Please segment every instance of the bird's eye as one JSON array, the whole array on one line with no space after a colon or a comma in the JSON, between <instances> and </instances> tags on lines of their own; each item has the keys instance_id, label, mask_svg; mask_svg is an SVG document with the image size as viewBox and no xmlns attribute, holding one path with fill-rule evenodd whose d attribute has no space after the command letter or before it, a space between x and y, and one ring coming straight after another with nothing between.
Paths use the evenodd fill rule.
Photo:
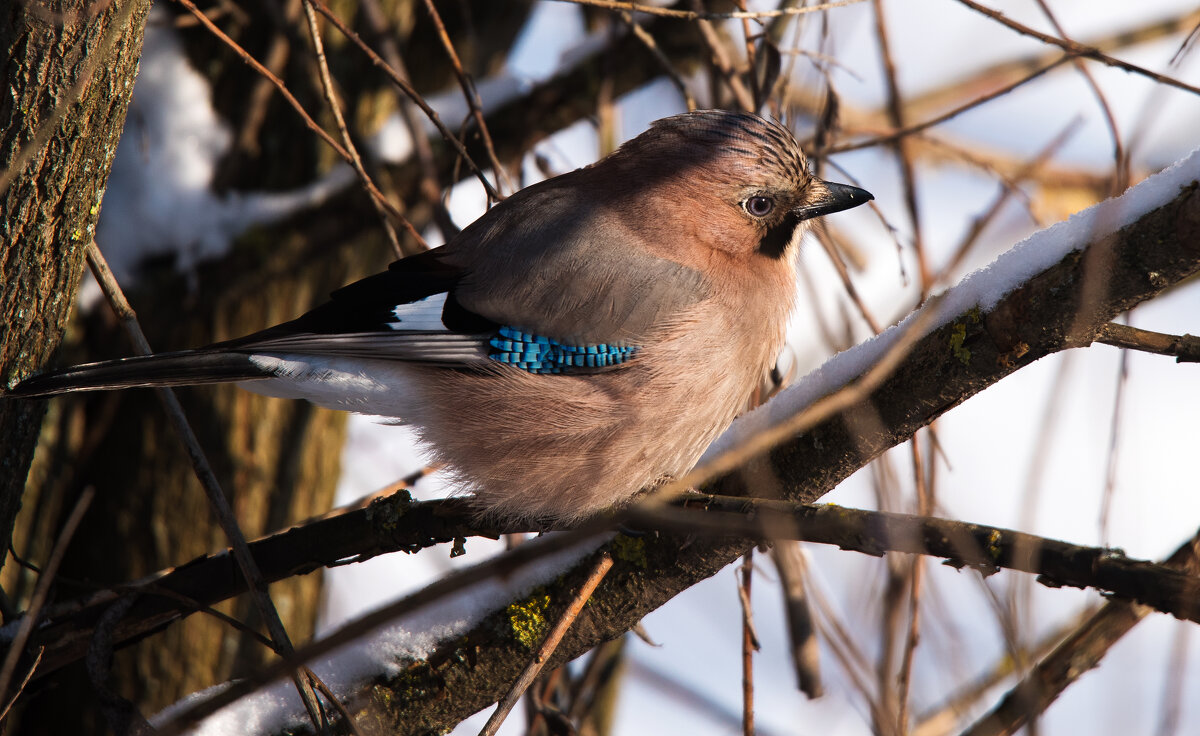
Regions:
<instances>
[{"instance_id":1,"label":"bird's eye","mask_svg":"<svg viewBox=\"0 0 1200 736\"><path fill-rule=\"evenodd\" d=\"M774 208L774 202L770 197L762 196L754 196L747 199L743 204L744 208L749 215L756 217L764 217L770 213Z\"/></svg>"}]
</instances>

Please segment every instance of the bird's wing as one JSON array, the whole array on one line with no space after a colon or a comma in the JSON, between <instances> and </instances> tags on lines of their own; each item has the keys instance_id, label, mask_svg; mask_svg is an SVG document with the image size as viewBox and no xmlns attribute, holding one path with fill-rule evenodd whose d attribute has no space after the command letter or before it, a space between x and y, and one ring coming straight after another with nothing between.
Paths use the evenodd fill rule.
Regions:
<instances>
[{"instance_id":1,"label":"bird's wing","mask_svg":"<svg viewBox=\"0 0 1200 736\"><path fill-rule=\"evenodd\" d=\"M610 369L631 359L650 332L706 295L706 281L694 270L630 246L631 232L618 220L584 201L588 195L565 177L526 188L480 218L447 245L393 263L388 270L334 291L330 302L293 321L217 347L247 352L286 353L398 360L468 368L492 361L515 364L533 372L568 372Z\"/></svg>"},{"instance_id":2,"label":"bird's wing","mask_svg":"<svg viewBox=\"0 0 1200 736\"><path fill-rule=\"evenodd\" d=\"M293 354L417 362L456 367L476 366L488 359L488 343L499 326L479 323L466 333L449 329L445 324L446 305L449 295L444 292L409 303L396 305L375 323L351 327L346 331L315 331L304 329L303 317L288 325L288 331L277 328L241 339L232 345L221 345L223 349L249 353Z\"/></svg>"},{"instance_id":3,"label":"bird's wing","mask_svg":"<svg viewBox=\"0 0 1200 736\"><path fill-rule=\"evenodd\" d=\"M494 322L577 345L639 345L653 331L708 295L708 281L701 273L676 262L655 256L641 242L635 218L646 213L601 200L582 170L525 188L470 226L445 247L444 262L463 268L463 276L452 292L461 307Z\"/></svg>"},{"instance_id":4,"label":"bird's wing","mask_svg":"<svg viewBox=\"0 0 1200 736\"><path fill-rule=\"evenodd\" d=\"M462 275L461 271L442 264L436 249L396 262L388 271L360 280L335 292L331 301L292 321L240 338L196 349L78 365L32 377L4 394L8 396L35 397L71 392L150 386L189 385L267 379L276 375L254 359L254 355L344 357L408 361L457 367L478 366L489 361L489 340L499 326L473 317L455 306L450 292Z\"/></svg>"},{"instance_id":5,"label":"bird's wing","mask_svg":"<svg viewBox=\"0 0 1200 736\"><path fill-rule=\"evenodd\" d=\"M453 290L463 276L463 270L444 263L439 248L394 262L389 269L336 290L327 303L294 320L244 337L210 346L218 350L245 353L292 354L407 361L452 366L478 365L488 359L488 342L500 326L463 310L453 298Z\"/></svg>"},{"instance_id":6,"label":"bird's wing","mask_svg":"<svg viewBox=\"0 0 1200 736\"><path fill-rule=\"evenodd\" d=\"M335 290L329 302L292 321L244 337L194 350L101 362L44 374L24 382L9 395L36 396L86 390L253 380L274 376L253 359L253 355L341 357L401 361L474 370L504 362L534 373L575 373L614 369L629 362L654 331L706 295L708 282L693 270L638 248L636 238L614 212L587 201L590 193L569 175L518 192L503 206L492 209L446 245L393 263L388 270Z\"/></svg>"}]
</instances>

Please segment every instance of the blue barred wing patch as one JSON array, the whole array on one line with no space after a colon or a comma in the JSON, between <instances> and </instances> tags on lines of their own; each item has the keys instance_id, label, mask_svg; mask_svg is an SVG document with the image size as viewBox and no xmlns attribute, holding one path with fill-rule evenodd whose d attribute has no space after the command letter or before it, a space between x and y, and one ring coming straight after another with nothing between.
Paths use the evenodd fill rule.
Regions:
<instances>
[{"instance_id":1,"label":"blue barred wing patch","mask_svg":"<svg viewBox=\"0 0 1200 736\"><path fill-rule=\"evenodd\" d=\"M500 363L508 364L535 374L561 374L590 372L618 366L633 357L637 351L636 346L602 344L594 345L569 345L544 336L534 335L509 327L500 327L498 335L490 340L490 345L498 351L489 353L489 358Z\"/></svg>"}]
</instances>

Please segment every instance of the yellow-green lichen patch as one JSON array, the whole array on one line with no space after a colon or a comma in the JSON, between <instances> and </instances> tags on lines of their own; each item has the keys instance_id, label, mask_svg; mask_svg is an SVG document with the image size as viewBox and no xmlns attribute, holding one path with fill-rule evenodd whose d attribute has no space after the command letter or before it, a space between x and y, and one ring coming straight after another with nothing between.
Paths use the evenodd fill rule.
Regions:
<instances>
[{"instance_id":1,"label":"yellow-green lichen patch","mask_svg":"<svg viewBox=\"0 0 1200 736\"><path fill-rule=\"evenodd\" d=\"M950 339L950 346L953 354L963 365L969 365L972 355L971 351L965 345L967 334L968 321L972 324L979 324L982 320L982 311L976 306L966 312L967 321L954 322Z\"/></svg>"},{"instance_id":2,"label":"yellow-green lichen patch","mask_svg":"<svg viewBox=\"0 0 1200 736\"><path fill-rule=\"evenodd\" d=\"M632 537L624 534L617 534L612 543L613 554L616 558L645 569L648 565L645 540L641 538Z\"/></svg>"},{"instance_id":3,"label":"yellow-green lichen patch","mask_svg":"<svg viewBox=\"0 0 1200 736\"><path fill-rule=\"evenodd\" d=\"M393 698L393 694L391 690L380 685L375 685L372 689L372 693L378 702L390 708Z\"/></svg>"},{"instance_id":4,"label":"yellow-green lichen patch","mask_svg":"<svg viewBox=\"0 0 1200 736\"><path fill-rule=\"evenodd\" d=\"M550 596L540 587L524 600L514 602L507 607L506 611L514 637L527 648L532 650L540 643L548 629L548 623L545 617L546 612L550 604Z\"/></svg>"},{"instance_id":5,"label":"yellow-green lichen patch","mask_svg":"<svg viewBox=\"0 0 1200 736\"><path fill-rule=\"evenodd\" d=\"M366 509L366 520L376 528L390 533L396 529L399 519L403 517L413 502L412 497L408 490L402 489L395 493L372 501Z\"/></svg>"},{"instance_id":6,"label":"yellow-green lichen patch","mask_svg":"<svg viewBox=\"0 0 1200 736\"><path fill-rule=\"evenodd\" d=\"M994 562L999 563L1002 552L1000 544L1002 540L1002 534L997 530L992 530L989 538L988 551Z\"/></svg>"},{"instance_id":7,"label":"yellow-green lichen patch","mask_svg":"<svg viewBox=\"0 0 1200 736\"><path fill-rule=\"evenodd\" d=\"M963 346L966 338L966 325L962 323L955 323L953 326L950 341L952 353L957 359L965 365L969 364L971 356L971 351Z\"/></svg>"}]
</instances>

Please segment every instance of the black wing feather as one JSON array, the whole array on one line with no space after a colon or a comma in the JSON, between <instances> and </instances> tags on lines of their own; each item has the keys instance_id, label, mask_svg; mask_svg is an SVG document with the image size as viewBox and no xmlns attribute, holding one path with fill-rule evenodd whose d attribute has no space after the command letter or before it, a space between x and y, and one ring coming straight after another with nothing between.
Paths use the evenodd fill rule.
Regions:
<instances>
[{"instance_id":1,"label":"black wing feather","mask_svg":"<svg viewBox=\"0 0 1200 736\"><path fill-rule=\"evenodd\" d=\"M251 380L270 377L267 373L253 363L248 354L200 349L126 358L79 365L29 378L3 395L7 397L32 398L72 392L155 386L176 386Z\"/></svg>"},{"instance_id":2,"label":"black wing feather","mask_svg":"<svg viewBox=\"0 0 1200 736\"><path fill-rule=\"evenodd\" d=\"M287 335L360 333L389 330L388 323L394 321L393 310L397 305L412 303L441 293L451 292L464 275L463 270L442 261L442 249L433 249L393 262L386 271L359 280L332 292L330 301L293 320L241 338L217 344L227 348L239 348Z\"/></svg>"},{"instance_id":3,"label":"black wing feather","mask_svg":"<svg viewBox=\"0 0 1200 736\"><path fill-rule=\"evenodd\" d=\"M464 309L453 296L453 290L464 276L464 269L445 263L442 249L434 249L393 262L387 271L370 276L334 291L330 301L293 320L254 334L219 344L213 347L249 353L314 355L409 361L452 366L470 365L487 359L488 341L499 325ZM443 293L447 294L442 321L448 332L399 329L394 311L397 306L416 302Z\"/></svg>"}]
</instances>

